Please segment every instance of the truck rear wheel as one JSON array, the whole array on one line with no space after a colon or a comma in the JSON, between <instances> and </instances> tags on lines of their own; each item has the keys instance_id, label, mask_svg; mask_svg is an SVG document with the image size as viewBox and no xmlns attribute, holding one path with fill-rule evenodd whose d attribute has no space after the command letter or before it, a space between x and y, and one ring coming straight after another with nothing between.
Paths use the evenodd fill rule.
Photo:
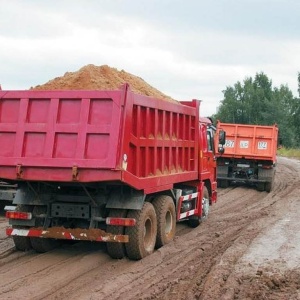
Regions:
<instances>
[{"instance_id":1,"label":"truck rear wheel","mask_svg":"<svg viewBox=\"0 0 300 300\"><path fill-rule=\"evenodd\" d=\"M27 251L32 249L32 245L31 244L30 239L29 237L19 236L13 236L13 239L15 246L16 249L22 251ZM15 228L20 228L22 227L16 226L12 227Z\"/></svg>"},{"instance_id":2,"label":"truck rear wheel","mask_svg":"<svg viewBox=\"0 0 300 300\"><path fill-rule=\"evenodd\" d=\"M208 217L209 209L209 195L208 191L206 187L205 186L203 190L202 209L202 216L199 217L194 215L189 218L188 221L189 226L194 228L198 226L202 221Z\"/></svg>"},{"instance_id":3,"label":"truck rear wheel","mask_svg":"<svg viewBox=\"0 0 300 300\"><path fill-rule=\"evenodd\" d=\"M257 186L257 190L262 191L270 192L272 188L275 175L275 168L270 168L272 169L259 169L258 175L258 179L260 180L264 180L266 182L258 182Z\"/></svg>"},{"instance_id":4,"label":"truck rear wheel","mask_svg":"<svg viewBox=\"0 0 300 300\"><path fill-rule=\"evenodd\" d=\"M145 202L141 210L129 210L127 217L136 219L136 225L132 227L126 227L125 232L129 237L129 242L125 244L127 254L130 259L137 260L141 259L151 254L154 250L156 241L157 229L157 220L155 210L152 204L148 202Z\"/></svg>"},{"instance_id":5,"label":"truck rear wheel","mask_svg":"<svg viewBox=\"0 0 300 300\"><path fill-rule=\"evenodd\" d=\"M227 180L220 180L220 187L223 188L227 188L229 185L229 181Z\"/></svg>"},{"instance_id":6,"label":"truck rear wheel","mask_svg":"<svg viewBox=\"0 0 300 300\"><path fill-rule=\"evenodd\" d=\"M272 189L273 182L266 182L265 185L265 191L269 193Z\"/></svg>"},{"instance_id":7,"label":"truck rear wheel","mask_svg":"<svg viewBox=\"0 0 300 300\"><path fill-rule=\"evenodd\" d=\"M269 191L270 193L273 187L274 179L275 175L275 171L273 169L272 177L271 181L266 182L265 185L265 191L269 193Z\"/></svg>"},{"instance_id":8,"label":"truck rear wheel","mask_svg":"<svg viewBox=\"0 0 300 300\"><path fill-rule=\"evenodd\" d=\"M13 236L13 239L16 249L22 251L27 251L31 249L32 249L32 247L31 242L29 237L19 236ZM28 212L32 212L32 207L31 207L27 205L17 205L16 210L17 211ZM24 229L24 227L20 226L13 226L13 228Z\"/></svg>"},{"instance_id":9,"label":"truck rear wheel","mask_svg":"<svg viewBox=\"0 0 300 300\"><path fill-rule=\"evenodd\" d=\"M32 247L35 251L42 253L49 251L57 247L61 244L59 240L57 240L49 238L45 238L31 237L30 239ZM38 216L36 215L46 214L47 210L48 209L44 206L35 206L33 210L33 217ZM38 227L42 227L44 224L44 218L36 218L36 222L35 226Z\"/></svg>"},{"instance_id":10,"label":"truck rear wheel","mask_svg":"<svg viewBox=\"0 0 300 300\"><path fill-rule=\"evenodd\" d=\"M173 201L170 196L163 195L156 197L152 203L155 209L157 217L157 227L156 248L161 247L166 244L172 241L174 238L176 230L176 219L175 206Z\"/></svg>"},{"instance_id":11,"label":"truck rear wheel","mask_svg":"<svg viewBox=\"0 0 300 300\"><path fill-rule=\"evenodd\" d=\"M125 257L126 255L125 243L112 242L108 242L107 245L107 249L108 253L112 258L117 259L121 259ZM112 226L108 225L107 228L107 232L112 234L119 235L123 235L125 232L125 227L123 226ZM114 217L125 218L127 214L127 210L119 209L111 209L109 213L109 217Z\"/></svg>"},{"instance_id":12,"label":"truck rear wheel","mask_svg":"<svg viewBox=\"0 0 300 300\"><path fill-rule=\"evenodd\" d=\"M260 191L264 191L265 189L265 183L263 182L259 182L257 185L257 190Z\"/></svg>"}]
</instances>

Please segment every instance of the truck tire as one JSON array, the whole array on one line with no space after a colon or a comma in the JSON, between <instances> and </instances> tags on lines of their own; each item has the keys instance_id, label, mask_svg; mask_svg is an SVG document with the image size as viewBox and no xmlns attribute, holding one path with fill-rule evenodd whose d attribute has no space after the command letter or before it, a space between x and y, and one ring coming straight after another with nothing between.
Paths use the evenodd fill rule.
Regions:
<instances>
[{"instance_id":1,"label":"truck tire","mask_svg":"<svg viewBox=\"0 0 300 300\"><path fill-rule=\"evenodd\" d=\"M31 237L30 239L32 247L35 251L42 253L47 252L53 249L58 247L61 243L60 241L55 239L49 238L45 238ZM46 214L47 208L44 206L35 206L33 210L33 217L37 215L44 214ZM44 222L44 218L38 218L37 217L35 226L38 227L42 227Z\"/></svg>"},{"instance_id":2,"label":"truck tire","mask_svg":"<svg viewBox=\"0 0 300 300\"><path fill-rule=\"evenodd\" d=\"M272 189L273 183L274 182L266 182L265 185L265 191L269 193Z\"/></svg>"},{"instance_id":3,"label":"truck tire","mask_svg":"<svg viewBox=\"0 0 300 300\"><path fill-rule=\"evenodd\" d=\"M227 180L220 180L220 187L223 188L227 188L229 185L229 181Z\"/></svg>"},{"instance_id":4,"label":"truck tire","mask_svg":"<svg viewBox=\"0 0 300 300\"><path fill-rule=\"evenodd\" d=\"M16 249L22 251L27 251L32 249L32 247L31 242L29 237L19 236L13 236L13 239L15 246ZM16 211L31 212L32 212L32 207L31 207L27 205L17 205L16 210ZM25 229L25 227L19 226L13 226L13 228L24 229Z\"/></svg>"},{"instance_id":5,"label":"truck tire","mask_svg":"<svg viewBox=\"0 0 300 300\"><path fill-rule=\"evenodd\" d=\"M132 227L126 227L125 232L129 237L129 242L125 244L127 254L130 259L134 260L138 260L143 258L153 253L155 247L157 231L157 220L155 210L152 204L148 202L145 202L141 210L129 210L127 217L136 219L136 225Z\"/></svg>"},{"instance_id":6,"label":"truck tire","mask_svg":"<svg viewBox=\"0 0 300 300\"><path fill-rule=\"evenodd\" d=\"M202 216L198 216L192 215L194 216L189 217L188 222L189 226L193 228L194 228L200 225L200 223L208 217L209 209L209 195L208 191L206 187L205 186L203 191L202 208Z\"/></svg>"},{"instance_id":7,"label":"truck tire","mask_svg":"<svg viewBox=\"0 0 300 300\"><path fill-rule=\"evenodd\" d=\"M265 185L265 191L269 193L269 191L270 193L273 187L274 179L275 175L275 171L273 171L271 181L266 182Z\"/></svg>"},{"instance_id":8,"label":"truck tire","mask_svg":"<svg viewBox=\"0 0 300 300\"><path fill-rule=\"evenodd\" d=\"M162 247L173 240L175 235L176 229L176 215L174 202L170 196L163 195L156 197L152 203L154 207L157 217L157 227L156 248Z\"/></svg>"},{"instance_id":9,"label":"truck tire","mask_svg":"<svg viewBox=\"0 0 300 300\"><path fill-rule=\"evenodd\" d=\"M260 191L265 191L270 192L272 188L275 175L275 168L270 168L272 169L259 169L258 175L258 179L266 181L264 182L259 182L257 185L257 189Z\"/></svg>"},{"instance_id":10,"label":"truck tire","mask_svg":"<svg viewBox=\"0 0 300 300\"><path fill-rule=\"evenodd\" d=\"M27 251L32 249L32 247L31 242L29 237L19 236L13 236L13 241L16 249L22 251ZM17 226L13 226L13 228L25 229L24 228L24 227Z\"/></svg>"},{"instance_id":11,"label":"truck tire","mask_svg":"<svg viewBox=\"0 0 300 300\"><path fill-rule=\"evenodd\" d=\"M121 259L125 257L126 255L125 243L111 242L107 242L107 250L110 257L116 259ZM125 227L123 226L112 226L108 225L107 228L107 232L112 234L119 235L123 235L125 232ZM121 209L111 209L108 216L111 217L116 217L125 218L127 215L127 210Z\"/></svg>"},{"instance_id":12,"label":"truck tire","mask_svg":"<svg viewBox=\"0 0 300 300\"><path fill-rule=\"evenodd\" d=\"M265 183L263 182L259 182L257 185L257 190L260 191L264 191L265 189Z\"/></svg>"}]
</instances>

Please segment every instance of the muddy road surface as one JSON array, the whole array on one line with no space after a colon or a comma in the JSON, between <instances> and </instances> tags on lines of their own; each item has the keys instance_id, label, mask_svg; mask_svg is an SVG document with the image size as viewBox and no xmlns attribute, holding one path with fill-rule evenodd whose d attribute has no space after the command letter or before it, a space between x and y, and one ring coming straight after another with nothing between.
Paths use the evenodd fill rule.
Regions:
<instances>
[{"instance_id":1,"label":"muddy road surface","mask_svg":"<svg viewBox=\"0 0 300 300\"><path fill-rule=\"evenodd\" d=\"M15 250L11 239L5 236L6 221L2 213L0 220L0 299L206 299L300 299L300 162L292 159L279 158L275 182L275 187L271 193L259 192L254 188L243 186L231 186L225 189L219 189L219 200L211 209L209 218L197 228L191 229L184 223L178 224L175 240L141 261L131 261L127 259L113 260L108 255L104 244L95 244L82 242L74 244L67 244L50 252L42 254L31 251L23 253Z\"/></svg>"}]
</instances>

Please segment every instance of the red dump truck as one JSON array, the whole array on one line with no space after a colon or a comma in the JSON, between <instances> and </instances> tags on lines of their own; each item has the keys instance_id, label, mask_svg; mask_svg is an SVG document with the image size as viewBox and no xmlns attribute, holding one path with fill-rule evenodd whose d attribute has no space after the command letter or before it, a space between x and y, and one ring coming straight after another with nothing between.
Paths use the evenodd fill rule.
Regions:
<instances>
[{"instance_id":1,"label":"red dump truck","mask_svg":"<svg viewBox=\"0 0 300 300\"><path fill-rule=\"evenodd\" d=\"M276 158L278 133L278 128L276 124L272 126L249 125L222 123L218 121L217 126L217 137L220 132L226 131L226 141L224 147L225 152L222 154L217 154L217 180L220 187L226 188L232 182L244 182L256 185L258 190L270 192L271 191L274 179L277 159Z\"/></svg>"},{"instance_id":2,"label":"red dump truck","mask_svg":"<svg viewBox=\"0 0 300 300\"><path fill-rule=\"evenodd\" d=\"M190 226L195 227L208 215L210 205L217 200L216 165L213 138L213 127L199 116L200 101L195 100L188 102L170 102L132 93L127 84L119 90L103 91L0 91L0 179L17 183L18 189L13 201L13 206L8 207L6 213L10 226L6 229L7 236L12 236L17 249L24 250L32 248L39 252L45 252L57 246L64 240L84 240L100 242L107 242L107 250L109 255L114 258L128 257L134 260L141 259L172 240L175 234L176 222L186 220Z\"/></svg>"}]
</instances>

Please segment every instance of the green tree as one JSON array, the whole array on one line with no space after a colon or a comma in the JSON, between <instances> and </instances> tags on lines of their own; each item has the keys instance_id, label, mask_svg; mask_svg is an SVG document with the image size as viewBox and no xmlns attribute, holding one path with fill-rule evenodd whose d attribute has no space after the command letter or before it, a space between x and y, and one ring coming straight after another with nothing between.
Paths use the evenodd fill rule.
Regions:
<instances>
[{"instance_id":1,"label":"green tree","mask_svg":"<svg viewBox=\"0 0 300 300\"><path fill-rule=\"evenodd\" d=\"M280 88L274 88L273 95L273 100L271 104L273 106L269 109L272 111L272 107L276 107L274 117L274 119L278 125L279 129L279 134L283 145L287 147L297 147L296 131L293 118L295 105L295 99L292 93L287 86L281 85Z\"/></svg>"},{"instance_id":2,"label":"green tree","mask_svg":"<svg viewBox=\"0 0 300 300\"><path fill-rule=\"evenodd\" d=\"M298 98L295 98L295 100L293 104L293 114L292 119L293 117L293 123L295 128L296 136L295 138L297 142L298 147L300 147L300 71L298 74Z\"/></svg>"}]
</instances>

